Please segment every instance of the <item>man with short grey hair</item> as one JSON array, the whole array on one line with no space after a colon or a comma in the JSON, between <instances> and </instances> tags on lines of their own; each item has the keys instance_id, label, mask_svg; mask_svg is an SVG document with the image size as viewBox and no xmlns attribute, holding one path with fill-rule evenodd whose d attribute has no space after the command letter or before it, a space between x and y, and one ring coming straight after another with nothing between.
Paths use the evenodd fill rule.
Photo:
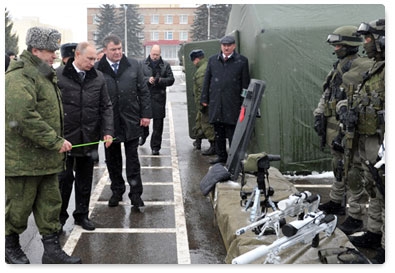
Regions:
<instances>
[{"instance_id":1,"label":"man with short grey hair","mask_svg":"<svg viewBox=\"0 0 395 273\"><path fill-rule=\"evenodd\" d=\"M72 144L63 138L63 110L60 92L57 83L57 76L52 66L57 56L54 52L60 48L61 34L55 29L39 27L33 27L28 30L26 37L27 50L24 50L19 59L11 63L5 75L5 199L5 259L7 263L20 264L31 263L21 248L19 241L19 235L27 229L29 215L33 213L38 230L41 235L44 248L42 263L61 264L65 263L70 264L81 263L81 259L77 257L71 257L64 252L60 246L58 235L60 228L59 217L62 201L60 194L57 173L64 171L65 152L72 150Z\"/></svg>"}]
</instances>

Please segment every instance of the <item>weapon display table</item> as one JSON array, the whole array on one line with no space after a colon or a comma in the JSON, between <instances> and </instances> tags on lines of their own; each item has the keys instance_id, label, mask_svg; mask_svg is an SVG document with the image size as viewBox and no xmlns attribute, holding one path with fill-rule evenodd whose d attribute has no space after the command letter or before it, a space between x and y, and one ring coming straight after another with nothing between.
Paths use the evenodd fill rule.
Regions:
<instances>
[{"instance_id":1,"label":"weapon display table","mask_svg":"<svg viewBox=\"0 0 395 273\"><path fill-rule=\"evenodd\" d=\"M261 245L269 245L277 239L276 235L265 235L258 239L256 234L250 231L238 236L235 233L238 229L251 223L249 220L250 214L250 210L246 211L240 204L241 199L240 194L240 183L231 181L217 183L214 190L209 194L215 213L216 221L222 236L227 253L225 263L232 263L232 259ZM281 263L286 264L317 264L321 263L317 252L321 249L344 247L354 248L344 233L337 228L331 237L320 236L321 239L318 247L314 248L309 244L298 244L286 249L280 253ZM270 185L274 190L273 201L278 202L297 192L296 188L274 167L270 167L269 172ZM256 176L246 174L246 183L242 189L253 189L256 185ZM258 264L265 262L265 256L253 262ZM295 220L295 217L288 220Z\"/></svg>"}]
</instances>

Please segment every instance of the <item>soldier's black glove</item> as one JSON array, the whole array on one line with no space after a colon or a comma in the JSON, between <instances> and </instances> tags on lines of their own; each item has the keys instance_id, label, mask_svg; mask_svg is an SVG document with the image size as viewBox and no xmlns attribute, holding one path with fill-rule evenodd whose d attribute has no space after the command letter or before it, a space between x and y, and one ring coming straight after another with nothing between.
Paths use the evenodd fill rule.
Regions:
<instances>
[{"instance_id":1,"label":"soldier's black glove","mask_svg":"<svg viewBox=\"0 0 395 273\"><path fill-rule=\"evenodd\" d=\"M317 115L316 117L315 115L314 128L314 129L318 135L318 136L322 136L324 134L323 130L324 124L323 115Z\"/></svg>"}]
</instances>

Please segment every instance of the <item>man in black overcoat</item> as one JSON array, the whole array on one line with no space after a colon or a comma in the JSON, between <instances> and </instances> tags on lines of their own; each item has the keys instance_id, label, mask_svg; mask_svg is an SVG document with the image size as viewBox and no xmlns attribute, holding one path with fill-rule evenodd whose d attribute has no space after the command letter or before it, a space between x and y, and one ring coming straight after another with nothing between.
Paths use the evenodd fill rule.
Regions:
<instances>
[{"instance_id":1,"label":"man in black overcoat","mask_svg":"<svg viewBox=\"0 0 395 273\"><path fill-rule=\"evenodd\" d=\"M202 106L209 106L209 122L214 125L215 137L215 146L217 157L209 162L212 164L221 163L226 163L228 155L226 149L226 137L229 141L229 146L231 145L232 139L236 126L243 100L242 93L243 89L247 89L250 82L249 68L248 59L235 51L236 46L234 36L226 36L221 39L221 52L209 58L202 91L201 102Z\"/></svg>"}]
</instances>

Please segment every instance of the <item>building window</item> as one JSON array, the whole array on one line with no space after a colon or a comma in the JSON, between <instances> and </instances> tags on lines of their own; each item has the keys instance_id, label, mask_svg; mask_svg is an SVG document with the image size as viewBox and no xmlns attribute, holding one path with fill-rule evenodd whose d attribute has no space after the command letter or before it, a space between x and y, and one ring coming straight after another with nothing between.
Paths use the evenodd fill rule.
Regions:
<instances>
[{"instance_id":1,"label":"building window","mask_svg":"<svg viewBox=\"0 0 395 273\"><path fill-rule=\"evenodd\" d=\"M144 20L145 18L143 17L145 16L140 14L139 17L139 24L144 24Z\"/></svg>"},{"instance_id":2,"label":"building window","mask_svg":"<svg viewBox=\"0 0 395 273\"><path fill-rule=\"evenodd\" d=\"M98 25L99 23L99 18L97 14L94 14L93 17L93 24L94 24Z\"/></svg>"},{"instance_id":3,"label":"building window","mask_svg":"<svg viewBox=\"0 0 395 273\"><path fill-rule=\"evenodd\" d=\"M165 24L173 24L173 15L165 15Z\"/></svg>"},{"instance_id":4,"label":"building window","mask_svg":"<svg viewBox=\"0 0 395 273\"><path fill-rule=\"evenodd\" d=\"M179 40L183 41L187 41L188 39L188 32L186 31L181 31L179 35L179 37L180 35Z\"/></svg>"},{"instance_id":5,"label":"building window","mask_svg":"<svg viewBox=\"0 0 395 273\"><path fill-rule=\"evenodd\" d=\"M165 38L163 39L168 40L173 40L173 32L171 31L166 31L165 34Z\"/></svg>"},{"instance_id":6,"label":"building window","mask_svg":"<svg viewBox=\"0 0 395 273\"><path fill-rule=\"evenodd\" d=\"M152 32L151 39L151 40L155 41L159 40L159 32L154 32L156 31Z\"/></svg>"},{"instance_id":7,"label":"building window","mask_svg":"<svg viewBox=\"0 0 395 273\"><path fill-rule=\"evenodd\" d=\"M93 34L93 40L96 41L97 41L99 35L99 31L94 31Z\"/></svg>"},{"instance_id":8,"label":"building window","mask_svg":"<svg viewBox=\"0 0 395 273\"><path fill-rule=\"evenodd\" d=\"M151 17L151 24L159 24L159 15L157 14L153 14Z\"/></svg>"},{"instance_id":9,"label":"building window","mask_svg":"<svg viewBox=\"0 0 395 273\"><path fill-rule=\"evenodd\" d=\"M188 24L188 15L180 15L179 20L181 25L182 24Z\"/></svg>"},{"instance_id":10,"label":"building window","mask_svg":"<svg viewBox=\"0 0 395 273\"><path fill-rule=\"evenodd\" d=\"M177 51L177 46L161 46L161 56L165 59L169 60L170 59L175 59L177 58L177 54L178 50Z\"/></svg>"}]
</instances>

